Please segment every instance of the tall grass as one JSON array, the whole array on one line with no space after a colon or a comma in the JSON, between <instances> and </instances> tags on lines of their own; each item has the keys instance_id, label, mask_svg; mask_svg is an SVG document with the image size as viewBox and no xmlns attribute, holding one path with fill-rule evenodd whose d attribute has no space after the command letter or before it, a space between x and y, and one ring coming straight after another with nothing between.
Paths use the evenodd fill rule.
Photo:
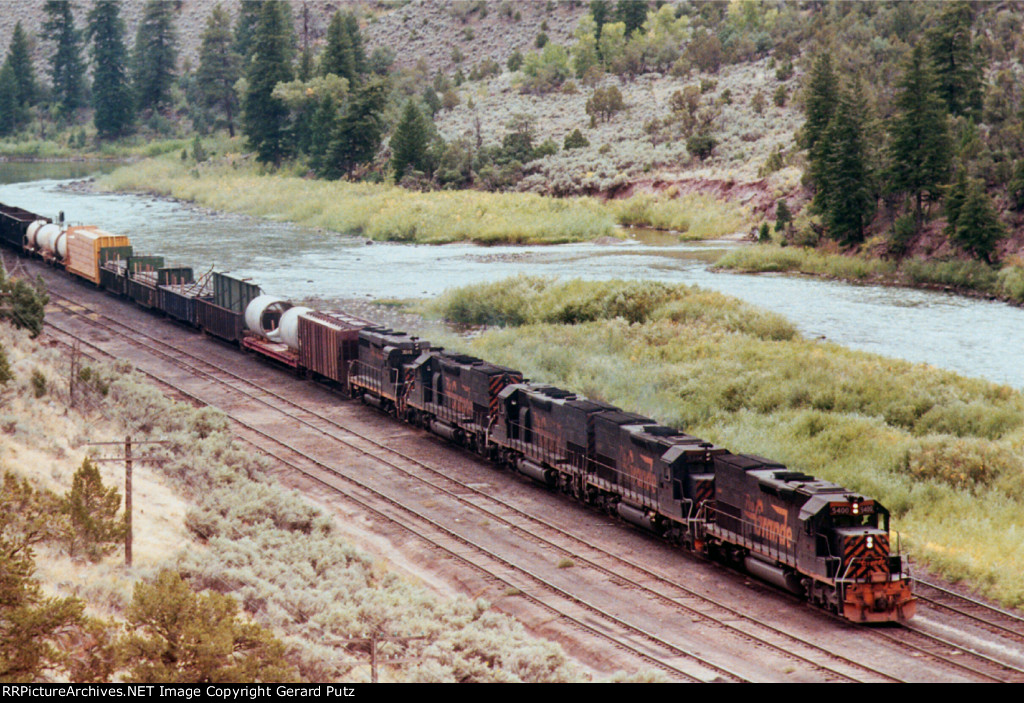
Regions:
<instances>
[{"instance_id":1,"label":"tall grass","mask_svg":"<svg viewBox=\"0 0 1024 703\"><path fill-rule=\"evenodd\" d=\"M200 165L174 158L173 151L189 146L172 141L153 146L154 153L171 150L171 155L123 167L99 180L100 188L151 192L195 202L210 207L363 235L375 240L426 243L470 241L482 244L552 244L590 240L615 234L615 223L677 230L684 239L705 239L724 236L750 227L749 209L709 197L694 195L679 197L643 195L603 203L593 198L554 198L525 193L488 193L468 190L421 193L381 184L336 182L309 179L283 172L269 174L252 165L248 157L229 153L231 146L222 142L217 145L220 158Z\"/></svg>"},{"instance_id":2,"label":"tall grass","mask_svg":"<svg viewBox=\"0 0 1024 703\"><path fill-rule=\"evenodd\" d=\"M982 591L1011 605L1024 604L1024 395L1010 388L921 365L877 356L777 332L775 323L765 325L750 306L695 289L653 288L639 299L653 300L633 322L605 302L636 284L557 283L534 279L514 279L507 282L463 289L445 295L434 308L452 316L466 309L460 301L475 300L475 319L487 319L487 306L497 301L517 312L519 328L490 330L468 342L469 350L487 359L518 368L533 380L555 384L677 426L735 451L761 454L878 498L895 513L895 526L915 558L953 579L966 578ZM575 325L557 321L560 300L573 299L572 308L602 311Z\"/></svg>"},{"instance_id":3,"label":"tall grass","mask_svg":"<svg viewBox=\"0 0 1024 703\"><path fill-rule=\"evenodd\" d=\"M873 281L919 287L945 287L982 293L1018 303L1024 303L1024 267L1014 262L999 268L974 260L937 260L911 259L900 262L872 258L862 255L851 256L827 253L811 248L758 245L732 251L717 260L715 266L749 272L798 272L853 281Z\"/></svg>"},{"instance_id":4,"label":"tall grass","mask_svg":"<svg viewBox=\"0 0 1024 703\"><path fill-rule=\"evenodd\" d=\"M749 208L708 196L694 194L677 197L670 194L662 195L638 194L626 199L608 201L607 205L619 224L631 226L643 226L680 232L680 239L699 240L718 238L750 229L753 221Z\"/></svg>"},{"instance_id":5,"label":"tall grass","mask_svg":"<svg viewBox=\"0 0 1024 703\"><path fill-rule=\"evenodd\" d=\"M101 187L113 190L142 190L196 202L208 207L288 221L343 232L358 233L375 240L432 243L471 241L483 244L512 243L560 243L586 240L614 234L614 221L596 200L586 198L560 199L528 194L495 194L472 191L415 192L381 184L320 181L285 175L263 175L237 155L226 160L194 168L174 158L152 159L117 170L100 180Z\"/></svg>"}]
</instances>

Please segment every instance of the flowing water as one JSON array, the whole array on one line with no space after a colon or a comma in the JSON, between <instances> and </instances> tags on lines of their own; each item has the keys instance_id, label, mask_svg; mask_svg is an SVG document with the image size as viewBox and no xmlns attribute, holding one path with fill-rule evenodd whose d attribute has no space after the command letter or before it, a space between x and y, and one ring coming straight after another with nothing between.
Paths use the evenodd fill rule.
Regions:
<instances>
[{"instance_id":1,"label":"flowing water","mask_svg":"<svg viewBox=\"0 0 1024 703\"><path fill-rule=\"evenodd\" d=\"M70 223L96 224L113 233L129 235L138 253L162 253L168 262L192 266L199 272L213 267L255 280L268 292L294 299L331 300L428 297L451 287L523 274L596 279L645 279L697 285L726 293L786 316L806 337L825 338L848 347L924 363L1024 389L1024 308L933 292L851 284L810 278L768 274L750 275L711 271L707 261L713 250L746 245L737 243L673 243L665 237L551 246L514 246L482 247L466 244L436 246L377 243L289 224L210 212L193 206L145 196L96 194L68 188L67 178L80 177L96 167L82 164L0 164L0 201L54 217L62 210Z\"/></svg>"}]
</instances>

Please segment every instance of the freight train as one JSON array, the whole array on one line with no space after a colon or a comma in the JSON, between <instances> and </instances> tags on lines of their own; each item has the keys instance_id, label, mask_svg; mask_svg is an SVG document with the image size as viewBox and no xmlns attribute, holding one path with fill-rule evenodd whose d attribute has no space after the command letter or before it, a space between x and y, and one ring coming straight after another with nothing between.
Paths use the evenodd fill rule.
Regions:
<instances>
[{"instance_id":1,"label":"freight train","mask_svg":"<svg viewBox=\"0 0 1024 703\"><path fill-rule=\"evenodd\" d=\"M73 227L0 203L0 241L23 255L37 257L73 276L299 372L322 379L403 422L419 427L547 487L610 513L692 551L714 558L776 585L850 621L874 623L907 620L916 610L907 560L890 540L890 514L878 501L759 456L734 453L646 417L548 385L531 383L517 370L439 348L424 340L342 312L318 312L263 293L258 285L217 271L195 278L192 268L167 266L162 257L136 255L128 239L93 227Z\"/></svg>"}]
</instances>

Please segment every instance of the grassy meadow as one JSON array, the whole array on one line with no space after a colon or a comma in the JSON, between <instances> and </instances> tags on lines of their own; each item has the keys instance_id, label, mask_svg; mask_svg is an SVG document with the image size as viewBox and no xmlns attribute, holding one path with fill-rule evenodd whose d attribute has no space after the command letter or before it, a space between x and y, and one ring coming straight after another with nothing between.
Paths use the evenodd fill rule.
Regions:
<instances>
[{"instance_id":1,"label":"grassy meadow","mask_svg":"<svg viewBox=\"0 0 1024 703\"><path fill-rule=\"evenodd\" d=\"M450 291L430 305L428 311L458 323L499 325L468 342L468 351L521 370L533 380L553 383L676 426L735 451L764 455L880 499L894 514L893 526L914 560L953 580L966 580L987 595L1009 605L1024 605L1024 395L1012 388L935 369L802 338L785 319L723 295L690 287L652 283L560 281L522 277Z\"/></svg>"},{"instance_id":2,"label":"grassy meadow","mask_svg":"<svg viewBox=\"0 0 1024 703\"><path fill-rule=\"evenodd\" d=\"M301 167L295 166L270 174L253 165L249 158L227 152L233 145L222 139L206 147L220 155L200 164L172 153L125 166L99 179L98 186L105 190L147 192L193 202L211 208L297 223L339 232L360 234L374 240L437 244L468 240L480 244L554 244L584 241L619 235L617 224L646 226L676 231L681 239L704 239L720 237L748 227L749 213L745 209L709 197L641 194L627 199L604 202L590 197L558 198L526 193L490 193L472 190L419 192L382 184L304 179Z\"/></svg>"}]
</instances>

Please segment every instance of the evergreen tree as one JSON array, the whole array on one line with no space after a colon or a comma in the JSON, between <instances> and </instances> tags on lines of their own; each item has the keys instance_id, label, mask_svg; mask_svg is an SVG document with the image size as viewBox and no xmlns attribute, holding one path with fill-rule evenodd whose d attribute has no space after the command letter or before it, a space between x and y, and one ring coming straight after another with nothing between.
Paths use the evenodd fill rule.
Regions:
<instances>
[{"instance_id":1,"label":"evergreen tree","mask_svg":"<svg viewBox=\"0 0 1024 703\"><path fill-rule=\"evenodd\" d=\"M631 35L636 31L642 28L647 16L648 8L646 0L619 0L616 7L616 20L625 23L627 37Z\"/></svg>"},{"instance_id":2,"label":"evergreen tree","mask_svg":"<svg viewBox=\"0 0 1024 703\"><path fill-rule=\"evenodd\" d=\"M125 26L119 15L119 3L114 0L98 0L88 15L87 36L92 45L94 123L101 139L117 136L127 132L134 118L134 103L126 69L128 51L124 42Z\"/></svg>"},{"instance_id":3,"label":"evergreen tree","mask_svg":"<svg viewBox=\"0 0 1024 703\"><path fill-rule=\"evenodd\" d=\"M252 59L252 53L256 29L259 22L263 0L241 0L234 33L234 52L240 57L243 75L247 75L248 69Z\"/></svg>"},{"instance_id":4,"label":"evergreen tree","mask_svg":"<svg viewBox=\"0 0 1024 703\"><path fill-rule=\"evenodd\" d=\"M56 46L50 61L51 67L51 80L53 87L53 99L62 115L66 116L85 104L85 65L81 55L81 40L80 31L75 28L70 0L47 0L44 7L47 18L43 25L44 37L54 42Z\"/></svg>"},{"instance_id":5,"label":"evergreen tree","mask_svg":"<svg viewBox=\"0 0 1024 703\"><path fill-rule=\"evenodd\" d=\"M593 0L590 4L590 13L593 19L595 25L594 32L594 37L596 41L600 40L604 25L611 21L612 17L612 12L610 4L610 0Z\"/></svg>"},{"instance_id":6,"label":"evergreen tree","mask_svg":"<svg viewBox=\"0 0 1024 703\"><path fill-rule=\"evenodd\" d=\"M9 279L0 267L0 320L5 320L22 329L27 329L33 338L39 335L42 330L46 304L49 300L43 279L38 276L34 285L22 279Z\"/></svg>"},{"instance_id":7,"label":"evergreen tree","mask_svg":"<svg viewBox=\"0 0 1024 703\"><path fill-rule=\"evenodd\" d=\"M1016 163L1014 167L1013 175L1008 185L1008 193L1012 208L1018 212L1024 210L1024 159L1020 159Z\"/></svg>"},{"instance_id":8,"label":"evergreen tree","mask_svg":"<svg viewBox=\"0 0 1024 703\"><path fill-rule=\"evenodd\" d=\"M775 232L783 232L786 228L793 220L791 212L785 199L780 199L777 204L776 214L775 217L776 223L774 228Z\"/></svg>"},{"instance_id":9,"label":"evergreen tree","mask_svg":"<svg viewBox=\"0 0 1024 703\"><path fill-rule=\"evenodd\" d=\"M74 598L47 598L34 577L33 545L49 536L49 525L53 519L52 508L47 497L34 490L27 480L19 480L11 473L5 473L0 498L0 681L7 683L32 683L41 680L45 673L72 671L69 658L63 648L68 640L84 622L84 603Z\"/></svg>"},{"instance_id":10,"label":"evergreen tree","mask_svg":"<svg viewBox=\"0 0 1024 703\"><path fill-rule=\"evenodd\" d=\"M14 71L9 61L4 63L0 71L0 136L6 136L15 132L24 119L24 112L18 100L18 86Z\"/></svg>"},{"instance_id":11,"label":"evergreen tree","mask_svg":"<svg viewBox=\"0 0 1024 703\"><path fill-rule=\"evenodd\" d=\"M944 101L951 115L980 115L983 92L983 67L981 55L972 38L972 7L961 0L944 5L935 26L928 34L927 45L932 64L936 74L939 93Z\"/></svg>"},{"instance_id":12,"label":"evergreen tree","mask_svg":"<svg viewBox=\"0 0 1024 703\"><path fill-rule=\"evenodd\" d=\"M945 199L945 213L947 220L947 226L946 231L950 236L955 234L956 226L961 210L968 194L969 186L966 169L960 168L957 175L957 179L950 189Z\"/></svg>"},{"instance_id":13,"label":"evergreen tree","mask_svg":"<svg viewBox=\"0 0 1024 703\"><path fill-rule=\"evenodd\" d=\"M981 181L973 181L968 187L966 196L960 209L953 238L958 244L986 262L991 264L991 256L999 239L1006 237L1006 229L1000 221L989 197Z\"/></svg>"},{"instance_id":14,"label":"evergreen tree","mask_svg":"<svg viewBox=\"0 0 1024 703\"><path fill-rule=\"evenodd\" d=\"M174 25L174 4L159 0L148 0L137 32L133 55L133 80L139 111L158 111L171 103L171 90L174 80L177 57L176 32Z\"/></svg>"},{"instance_id":15,"label":"evergreen tree","mask_svg":"<svg viewBox=\"0 0 1024 703\"><path fill-rule=\"evenodd\" d=\"M11 65L17 84L17 95L19 104L24 108L28 108L35 103L38 91L28 38L22 28L20 20L15 26L6 60Z\"/></svg>"},{"instance_id":16,"label":"evergreen tree","mask_svg":"<svg viewBox=\"0 0 1024 703\"><path fill-rule=\"evenodd\" d=\"M331 140L335 126L338 120L336 103L331 96L326 96L319 101L313 116L310 136L307 151L310 156L310 166L317 174L326 175L330 170L329 153Z\"/></svg>"},{"instance_id":17,"label":"evergreen tree","mask_svg":"<svg viewBox=\"0 0 1024 703\"><path fill-rule=\"evenodd\" d=\"M346 31L349 36L349 42L351 49L354 69L356 78L367 73L368 69L368 64L364 46L358 21L354 13L348 11L344 17Z\"/></svg>"},{"instance_id":18,"label":"evergreen tree","mask_svg":"<svg viewBox=\"0 0 1024 703\"><path fill-rule=\"evenodd\" d=\"M61 512L69 521L63 538L72 557L82 548L91 560L96 561L113 551L125 534L126 526L123 514L118 518L121 496L115 487L106 488L103 483L97 466L87 457L74 475L71 489L62 501Z\"/></svg>"},{"instance_id":19,"label":"evergreen tree","mask_svg":"<svg viewBox=\"0 0 1024 703\"><path fill-rule=\"evenodd\" d=\"M400 182L408 170L421 171L426 171L428 140L429 135L426 121L413 100L409 99L406 104L403 115L390 140L392 154L391 163L396 183Z\"/></svg>"},{"instance_id":20,"label":"evergreen tree","mask_svg":"<svg viewBox=\"0 0 1024 703\"><path fill-rule=\"evenodd\" d=\"M298 680L296 672L286 661L284 645L263 628L240 617L237 602L230 597L211 591L198 596L176 572L163 570L152 584L138 583L127 611L129 634L120 644L120 649L130 667L126 681L133 683L249 683L294 682Z\"/></svg>"},{"instance_id":21,"label":"evergreen tree","mask_svg":"<svg viewBox=\"0 0 1024 703\"><path fill-rule=\"evenodd\" d=\"M805 125L803 131L803 147L813 151L817 142L828 126L834 114L838 92L837 81L831 62L831 54L827 51L822 51L815 60L810 75L805 98Z\"/></svg>"},{"instance_id":22,"label":"evergreen tree","mask_svg":"<svg viewBox=\"0 0 1024 703\"><path fill-rule=\"evenodd\" d=\"M238 108L238 97L235 91L235 84L241 76L241 58L234 52L229 13L218 3L212 10L201 38L200 61L197 74L199 90L206 106L218 108L224 116L230 136L235 136L234 117Z\"/></svg>"},{"instance_id":23,"label":"evergreen tree","mask_svg":"<svg viewBox=\"0 0 1024 703\"><path fill-rule=\"evenodd\" d=\"M271 0L261 5L259 21L253 38L252 57L247 73L248 88L244 100L244 117L245 129L250 145L257 153L257 158L260 162L277 164L290 153L288 122L289 110L285 103L272 95L275 85L292 80L290 24L284 14L291 11L288 5L280 0Z\"/></svg>"},{"instance_id":24,"label":"evergreen tree","mask_svg":"<svg viewBox=\"0 0 1024 703\"><path fill-rule=\"evenodd\" d=\"M327 31L327 44L321 57L320 68L321 75L333 74L347 79L350 86L354 87L356 76L356 67L355 52L345 18L339 10L333 16Z\"/></svg>"},{"instance_id":25,"label":"evergreen tree","mask_svg":"<svg viewBox=\"0 0 1024 703\"><path fill-rule=\"evenodd\" d=\"M352 170L357 165L371 161L381 143L384 129L383 112L387 102L387 84L381 80L375 80L367 83L351 97L344 115L337 121L333 130L326 163L323 175L332 178L337 178Z\"/></svg>"},{"instance_id":26,"label":"evergreen tree","mask_svg":"<svg viewBox=\"0 0 1024 703\"><path fill-rule=\"evenodd\" d=\"M941 185L947 181L951 157L951 143L945 106L937 91L934 77L929 64L925 59L923 48L919 44L913 50L906 66L895 101L896 112L891 124L889 187L891 191L911 195L915 204L915 217L918 227L922 222L924 201L938 198Z\"/></svg>"},{"instance_id":27,"label":"evergreen tree","mask_svg":"<svg viewBox=\"0 0 1024 703\"><path fill-rule=\"evenodd\" d=\"M814 208L822 214L830 237L847 244L864 241L864 231L872 216L875 204L864 126L867 108L858 82L849 91L842 91L835 114L815 148L821 159L818 169L818 187L814 201Z\"/></svg>"}]
</instances>

